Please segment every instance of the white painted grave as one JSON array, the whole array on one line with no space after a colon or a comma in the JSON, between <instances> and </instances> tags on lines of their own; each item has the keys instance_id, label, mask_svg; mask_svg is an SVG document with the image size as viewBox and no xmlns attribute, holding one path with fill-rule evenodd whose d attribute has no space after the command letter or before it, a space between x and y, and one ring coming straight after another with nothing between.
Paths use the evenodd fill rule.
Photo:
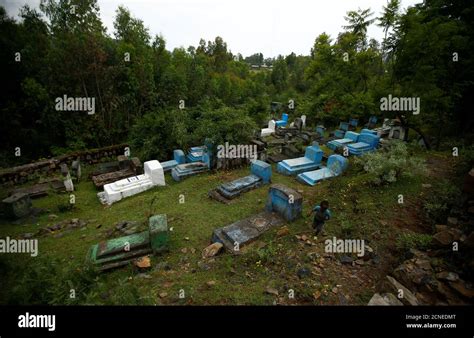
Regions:
<instances>
[{"instance_id":1,"label":"white painted grave","mask_svg":"<svg viewBox=\"0 0 474 338\"><path fill-rule=\"evenodd\" d=\"M165 186L165 181L164 172L160 162L156 160L144 162L144 174L130 177L108 184L104 185L104 191L97 194L102 204L106 204L110 205L126 197L132 196L156 186Z\"/></svg>"},{"instance_id":2,"label":"white painted grave","mask_svg":"<svg viewBox=\"0 0 474 338\"><path fill-rule=\"evenodd\" d=\"M268 124L268 128L265 128L261 129L261 137L269 136L270 135L274 133L275 131L276 126L276 122L274 120L270 120Z\"/></svg>"}]
</instances>

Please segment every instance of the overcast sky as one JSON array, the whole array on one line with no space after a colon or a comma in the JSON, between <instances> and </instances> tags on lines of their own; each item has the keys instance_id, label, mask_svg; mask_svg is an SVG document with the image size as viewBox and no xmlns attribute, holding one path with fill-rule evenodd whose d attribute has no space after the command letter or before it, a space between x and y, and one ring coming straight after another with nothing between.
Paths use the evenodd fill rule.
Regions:
<instances>
[{"instance_id":1,"label":"overcast sky","mask_svg":"<svg viewBox=\"0 0 474 338\"><path fill-rule=\"evenodd\" d=\"M200 39L213 40L217 36L221 36L233 53L241 53L244 57L260 51L267 57L292 53L308 55L317 35L325 32L335 38L345 24L344 16L348 10L371 8L378 17L387 0L189 0L98 0L102 20L109 34L113 34L113 22L117 6L122 5L128 7L134 16L143 20L151 35L162 34L166 40L168 49L183 46L187 48L190 45L197 46ZM20 7L27 3L32 7L38 7L40 0L0 0L9 15L16 16ZM374 24L369 28L368 35L381 41L383 34L382 30ZM401 0L403 10L423 0Z\"/></svg>"}]
</instances>

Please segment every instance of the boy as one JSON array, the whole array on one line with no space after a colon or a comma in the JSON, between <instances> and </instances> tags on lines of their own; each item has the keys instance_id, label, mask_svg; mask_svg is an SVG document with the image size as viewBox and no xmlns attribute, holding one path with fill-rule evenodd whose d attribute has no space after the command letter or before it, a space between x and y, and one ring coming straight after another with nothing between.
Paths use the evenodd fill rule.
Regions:
<instances>
[{"instance_id":1,"label":"boy","mask_svg":"<svg viewBox=\"0 0 474 338\"><path fill-rule=\"evenodd\" d=\"M315 214L312 227L315 229L315 235L317 236L322 231L325 221L330 219L331 217L331 213L329 209L329 202L325 200L318 205L313 208L310 214L310 215L314 212Z\"/></svg>"}]
</instances>

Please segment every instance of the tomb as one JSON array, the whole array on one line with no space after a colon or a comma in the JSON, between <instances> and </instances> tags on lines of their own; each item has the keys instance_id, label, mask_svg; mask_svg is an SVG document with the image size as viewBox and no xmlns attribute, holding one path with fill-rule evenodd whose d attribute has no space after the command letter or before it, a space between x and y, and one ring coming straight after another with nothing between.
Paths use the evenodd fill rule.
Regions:
<instances>
[{"instance_id":1,"label":"tomb","mask_svg":"<svg viewBox=\"0 0 474 338\"><path fill-rule=\"evenodd\" d=\"M340 155L332 155L328 157L327 166L317 170L302 173L297 176L298 181L313 186L319 181L327 179L333 177L338 176L347 169L348 163L348 159Z\"/></svg>"},{"instance_id":2,"label":"tomb","mask_svg":"<svg viewBox=\"0 0 474 338\"><path fill-rule=\"evenodd\" d=\"M384 121L381 127L376 128L372 129L376 131L378 136L382 138L388 136L392 127L393 123L394 122L389 119L384 119Z\"/></svg>"},{"instance_id":3,"label":"tomb","mask_svg":"<svg viewBox=\"0 0 474 338\"><path fill-rule=\"evenodd\" d=\"M290 159L279 162L277 166L277 171L282 174L287 175L296 175L302 172L314 170L320 167L323 155L323 151L319 147L318 145L313 145L307 147L305 151L305 156L297 158Z\"/></svg>"},{"instance_id":4,"label":"tomb","mask_svg":"<svg viewBox=\"0 0 474 338\"><path fill-rule=\"evenodd\" d=\"M272 171L271 165L265 162L258 160L254 160L251 164L251 174L247 176L222 184L217 188L210 191L208 196L216 200L227 204L233 199L250 190L260 187L261 185L270 183L271 179Z\"/></svg>"},{"instance_id":5,"label":"tomb","mask_svg":"<svg viewBox=\"0 0 474 338\"><path fill-rule=\"evenodd\" d=\"M132 176L115 182L104 185L104 191L97 194L101 202L109 205L122 199L123 198L135 195L139 193L147 190L155 186L165 186L165 181L164 172L160 162L156 160L152 160L144 163L144 174L136 176Z\"/></svg>"},{"instance_id":6,"label":"tomb","mask_svg":"<svg viewBox=\"0 0 474 338\"><path fill-rule=\"evenodd\" d=\"M202 156L202 161L180 164L173 168L171 171L172 178L176 181L180 181L188 177L196 175L203 172L209 171L211 166L211 159L209 154L206 150Z\"/></svg>"},{"instance_id":7,"label":"tomb","mask_svg":"<svg viewBox=\"0 0 474 338\"><path fill-rule=\"evenodd\" d=\"M151 254L157 254L168 250L168 244L169 236L166 214L155 215L149 218L148 230L130 235L101 242L92 246L89 250L87 256L87 260L97 271L104 271L123 266L128 264L138 258Z\"/></svg>"},{"instance_id":8,"label":"tomb","mask_svg":"<svg viewBox=\"0 0 474 338\"><path fill-rule=\"evenodd\" d=\"M347 148L349 152L349 154L358 156L370 151L374 151L377 147L381 138L377 135L375 135L367 133L362 133L359 137L358 142L347 145Z\"/></svg>"},{"instance_id":9,"label":"tomb","mask_svg":"<svg viewBox=\"0 0 474 338\"><path fill-rule=\"evenodd\" d=\"M324 126L320 125L319 124L316 128L316 132L320 138L323 138L325 136L326 128Z\"/></svg>"},{"instance_id":10,"label":"tomb","mask_svg":"<svg viewBox=\"0 0 474 338\"><path fill-rule=\"evenodd\" d=\"M378 120L379 119L375 116L371 116L369 119L368 123L366 125L367 128L371 129L375 128L376 124Z\"/></svg>"},{"instance_id":11,"label":"tomb","mask_svg":"<svg viewBox=\"0 0 474 338\"><path fill-rule=\"evenodd\" d=\"M9 219L17 219L25 217L31 214L33 210L31 200L28 194L22 193L16 193L2 200L2 210L5 217Z\"/></svg>"},{"instance_id":12,"label":"tomb","mask_svg":"<svg viewBox=\"0 0 474 338\"><path fill-rule=\"evenodd\" d=\"M339 129L335 130L333 133L334 137L341 139L344 137L345 132L349 131L349 123L347 122L340 122Z\"/></svg>"},{"instance_id":13,"label":"tomb","mask_svg":"<svg viewBox=\"0 0 474 338\"><path fill-rule=\"evenodd\" d=\"M131 176L138 175L143 173L143 169L141 161L137 157L129 158L123 155L117 156L118 162L112 162L104 163L99 165L99 169L94 172L92 176L92 180L96 188L101 188L105 185Z\"/></svg>"},{"instance_id":14,"label":"tomb","mask_svg":"<svg viewBox=\"0 0 474 338\"><path fill-rule=\"evenodd\" d=\"M276 127L285 127L288 123L288 118L289 118L288 114L284 113L282 114L282 118L281 120L277 120L276 123Z\"/></svg>"},{"instance_id":15,"label":"tomb","mask_svg":"<svg viewBox=\"0 0 474 338\"><path fill-rule=\"evenodd\" d=\"M179 149L173 151L173 160L166 161L161 163L161 164L163 168L164 172L170 171L171 170L179 164L182 164L186 162L186 157L183 151Z\"/></svg>"},{"instance_id":16,"label":"tomb","mask_svg":"<svg viewBox=\"0 0 474 338\"><path fill-rule=\"evenodd\" d=\"M195 147L192 147L190 148L187 156L186 157L187 161L190 163L198 162L202 162L204 154L207 150L205 146L199 146Z\"/></svg>"},{"instance_id":17,"label":"tomb","mask_svg":"<svg viewBox=\"0 0 474 338\"><path fill-rule=\"evenodd\" d=\"M335 151L340 148L342 148L351 143L357 142L358 139L360 135L361 134L350 131L347 131L342 139L338 139L332 140L327 143L327 147L334 151Z\"/></svg>"},{"instance_id":18,"label":"tomb","mask_svg":"<svg viewBox=\"0 0 474 338\"><path fill-rule=\"evenodd\" d=\"M389 132L388 138L391 139L393 139L405 141L407 140L407 129L404 127L400 125L394 125L396 126L392 126Z\"/></svg>"},{"instance_id":19,"label":"tomb","mask_svg":"<svg viewBox=\"0 0 474 338\"><path fill-rule=\"evenodd\" d=\"M355 130L357 128L358 124L358 119L354 118L351 118L349 121L349 130Z\"/></svg>"},{"instance_id":20,"label":"tomb","mask_svg":"<svg viewBox=\"0 0 474 338\"><path fill-rule=\"evenodd\" d=\"M261 137L265 137L270 135L274 133L275 133L276 126L276 122L274 120L270 120L268 123L268 127L266 128L261 129Z\"/></svg>"},{"instance_id":21,"label":"tomb","mask_svg":"<svg viewBox=\"0 0 474 338\"><path fill-rule=\"evenodd\" d=\"M277 226L279 226L287 222L291 222L301 217L303 197L296 191L283 185L275 184L270 187L266 205L265 206L265 211L218 229L214 230L211 241L214 243L218 242L223 244L226 249L234 254L238 253L243 246L253 241L266 231Z\"/></svg>"}]
</instances>

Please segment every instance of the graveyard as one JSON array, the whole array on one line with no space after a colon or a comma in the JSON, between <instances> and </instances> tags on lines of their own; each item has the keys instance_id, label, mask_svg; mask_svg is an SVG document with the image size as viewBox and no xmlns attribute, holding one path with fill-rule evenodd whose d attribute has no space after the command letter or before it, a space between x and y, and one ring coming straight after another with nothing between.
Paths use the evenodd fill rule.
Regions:
<instances>
[{"instance_id":1,"label":"graveyard","mask_svg":"<svg viewBox=\"0 0 474 338\"><path fill-rule=\"evenodd\" d=\"M369 9L347 10L340 31L327 33L325 27L311 38L314 44L297 53L274 45L276 55L248 54L249 43L226 42L220 35L207 42L203 37L192 46L168 41L122 4L107 15L109 27L101 19L98 0L42 1L38 8L22 7L15 16L0 5L2 79L9 90L0 93L1 136L0 165L0 305L285 305L430 306L473 305L474 299L474 164L472 100L472 26L465 12L447 0L425 1L403 9L399 0L391 0L376 14ZM80 9L80 21L67 8L72 2ZM378 40L369 35L367 27L380 29Z\"/></svg>"}]
</instances>

